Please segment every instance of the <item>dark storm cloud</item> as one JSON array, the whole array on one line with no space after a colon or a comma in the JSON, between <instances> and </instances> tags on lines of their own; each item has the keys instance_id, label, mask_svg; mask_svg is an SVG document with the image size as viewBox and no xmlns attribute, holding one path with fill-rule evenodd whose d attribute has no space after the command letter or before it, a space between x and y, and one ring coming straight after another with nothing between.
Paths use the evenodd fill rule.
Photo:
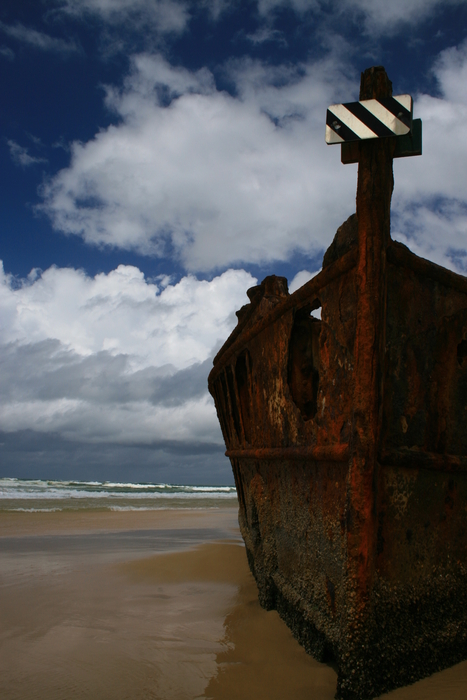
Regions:
<instances>
[{"instance_id":1,"label":"dark storm cloud","mask_svg":"<svg viewBox=\"0 0 467 700\"><path fill-rule=\"evenodd\" d=\"M232 484L233 480L229 461L223 454L224 448L214 444L197 444L185 445L171 441L145 445L87 444L80 441L67 440L55 433L38 433L31 430L0 432L0 476L9 476L13 474L18 478L69 479L113 481L154 482L213 484Z\"/></svg>"},{"instance_id":2,"label":"dark storm cloud","mask_svg":"<svg viewBox=\"0 0 467 700\"><path fill-rule=\"evenodd\" d=\"M113 355L106 350L84 357L66 348L57 340L49 340L23 345L12 343L0 347L0 401L48 401L60 399L77 399L99 404L125 403L145 400L156 406L180 406L188 400L201 397L207 390L207 376L212 365L212 358L179 371L169 365L161 367L149 367L131 373L129 357L123 354Z\"/></svg>"}]
</instances>

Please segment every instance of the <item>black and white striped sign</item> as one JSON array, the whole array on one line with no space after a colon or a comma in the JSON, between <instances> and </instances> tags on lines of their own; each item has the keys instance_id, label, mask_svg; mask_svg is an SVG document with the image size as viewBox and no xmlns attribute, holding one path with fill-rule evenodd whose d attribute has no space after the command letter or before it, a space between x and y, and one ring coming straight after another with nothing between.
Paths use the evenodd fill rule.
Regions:
<instances>
[{"instance_id":1,"label":"black and white striped sign","mask_svg":"<svg viewBox=\"0 0 467 700\"><path fill-rule=\"evenodd\" d=\"M408 134L412 127L412 97L408 95L401 95L388 98L372 99L352 103L332 105L327 109L326 124L326 144L334 144L393 136L402 136Z\"/></svg>"}]
</instances>

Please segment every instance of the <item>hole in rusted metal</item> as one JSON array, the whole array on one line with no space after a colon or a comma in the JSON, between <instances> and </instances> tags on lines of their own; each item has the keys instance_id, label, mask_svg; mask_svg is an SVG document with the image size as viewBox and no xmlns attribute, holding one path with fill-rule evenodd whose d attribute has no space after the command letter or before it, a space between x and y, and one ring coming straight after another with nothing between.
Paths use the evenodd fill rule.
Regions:
<instances>
[{"instance_id":1,"label":"hole in rusted metal","mask_svg":"<svg viewBox=\"0 0 467 700\"><path fill-rule=\"evenodd\" d=\"M313 419L317 412L317 400L319 384L319 338L322 322L311 314L321 308L321 303L317 298L311 306L304 307L296 312L289 342L288 373L288 383L292 398L305 420Z\"/></svg>"},{"instance_id":2,"label":"hole in rusted metal","mask_svg":"<svg viewBox=\"0 0 467 700\"><path fill-rule=\"evenodd\" d=\"M310 316L318 320L321 320L321 306L317 307L319 308L312 308L314 309L310 311Z\"/></svg>"},{"instance_id":3,"label":"hole in rusted metal","mask_svg":"<svg viewBox=\"0 0 467 700\"><path fill-rule=\"evenodd\" d=\"M218 388L219 405L221 408L221 413L224 428L230 442L232 438L231 425L230 415L231 413L227 403L228 399L228 395L226 379L224 371L219 376L218 382L220 382L220 388L218 383L216 389Z\"/></svg>"},{"instance_id":4,"label":"hole in rusted metal","mask_svg":"<svg viewBox=\"0 0 467 700\"><path fill-rule=\"evenodd\" d=\"M249 388L249 377L251 365L251 358L247 349L241 353L237 359L235 369L235 375L240 406L240 412L245 440L251 444L251 421L250 412L251 398Z\"/></svg>"},{"instance_id":5,"label":"hole in rusted metal","mask_svg":"<svg viewBox=\"0 0 467 700\"><path fill-rule=\"evenodd\" d=\"M467 340L463 339L458 345L457 348L457 359L460 366L462 366L464 362L464 360L467 356Z\"/></svg>"},{"instance_id":6,"label":"hole in rusted metal","mask_svg":"<svg viewBox=\"0 0 467 700\"><path fill-rule=\"evenodd\" d=\"M218 416L221 427L226 443L230 440L230 436L229 423L227 418L228 416L228 411L226 410L225 401L226 397L225 380L221 374L214 384L213 389L213 394L215 401Z\"/></svg>"},{"instance_id":7,"label":"hole in rusted metal","mask_svg":"<svg viewBox=\"0 0 467 700\"><path fill-rule=\"evenodd\" d=\"M227 381L228 391L230 402L231 412L234 429L237 437L238 441L241 441L241 433L240 418L238 410L233 373L232 369L229 364L225 369L225 373Z\"/></svg>"}]
</instances>

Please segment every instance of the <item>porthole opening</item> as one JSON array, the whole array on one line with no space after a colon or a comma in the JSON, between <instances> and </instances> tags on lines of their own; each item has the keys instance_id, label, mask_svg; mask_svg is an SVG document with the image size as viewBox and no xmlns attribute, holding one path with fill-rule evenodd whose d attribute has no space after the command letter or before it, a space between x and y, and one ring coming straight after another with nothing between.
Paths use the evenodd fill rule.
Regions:
<instances>
[{"instance_id":1,"label":"porthole opening","mask_svg":"<svg viewBox=\"0 0 467 700\"><path fill-rule=\"evenodd\" d=\"M288 383L292 398L305 421L315 417L317 412L317 402L319 387L319 374L320 370L319 351L319 339L322 321L320 320L321 302L317 299L313 304L297 311L294 320L289 343L288 370Z\"/></svg>"},{"instance_id":2,"label":"porthole opening","mask_svg":"<svg viewBox=\"0 0 467 700\"><path fill-rule=\"evenodd\" d=\"M457 349L457 355L458 365L463 366L465 358L467 357L467 340L464 339L458 344Z\"/></svg>"}]
</instances>

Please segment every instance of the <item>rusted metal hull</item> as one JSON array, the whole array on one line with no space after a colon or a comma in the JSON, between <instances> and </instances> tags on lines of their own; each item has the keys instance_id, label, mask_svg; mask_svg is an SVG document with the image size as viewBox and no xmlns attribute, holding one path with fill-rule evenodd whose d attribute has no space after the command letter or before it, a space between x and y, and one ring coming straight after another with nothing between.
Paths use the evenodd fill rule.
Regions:
<instances>
[{"instance_id":1,"label":"rusted metal hull","mask_svg":"<svg viewBox=\"0 0 467 700\"><path fill-rule=\"evenodd\" d=\"M392 188L392 146L389 138L386 143L370 144L361 154L356 213L340 228L324 259L323 271L290 296L284 278L269 277L248 293L251 303L239 311L239 324L215 359L209 381L238 489L240 526L262 606L277 610L300 642L317 660L335 660L338 667L337 698L364 700L406 684L467 658L467 279L419 258L389 237L389 211ZM309 315L321 307L321 321Z\"/></svg>"},{"instance_id":2,"label":"rusted metal hull","mask_svg":"<svg viewBox=\"0 0 467 700\"><path fill-rule=\"evenodd\" d=\"M263 607L277 609L304 647L319 660L334 658L339 666L338 698L370 698L467 658L467 366L464 350L467 327L467 280L420 259L393 242L388 247L388 296L381 439L374 476L365 497L371 504L371 517L364 521L352 506L353 490L351 451L353 424L355 314L355 256L352 251L293 295L267 298L269 313L250 325L219 355L210 379L239 494L239 522ZM316 416L306 419L293 399L289 362L294 320L318 298L322 305L319 384Z\"/></svg>"}]
</instances>

